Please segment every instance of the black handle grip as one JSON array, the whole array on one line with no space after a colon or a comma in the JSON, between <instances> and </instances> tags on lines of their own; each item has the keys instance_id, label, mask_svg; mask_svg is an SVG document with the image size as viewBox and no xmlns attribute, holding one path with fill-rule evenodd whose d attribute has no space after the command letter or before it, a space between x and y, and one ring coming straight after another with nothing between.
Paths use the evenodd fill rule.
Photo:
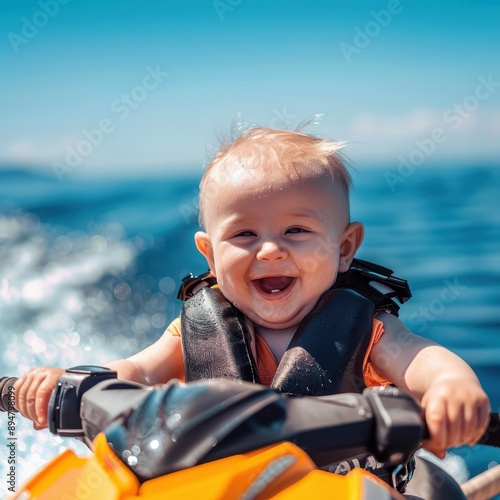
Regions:
<instances>
[{"instance_id":1,"label":"black handle grip","mask_svg":"<svg viewBox=\"0 0 500 500\"><path fill-rule=\"evenodd\" d=\"M487 429L480 440L478 444L482 444L495 447L500 447L500 413L490 413L490 420Z\"/></svg>"},{"instance_id":2,"label":"black handle grip","mask_svg":"<svg viewBox=\"0 0 500 500\"><path fill-rule=\"evenodd\" d=\"M15 397L13 387L18 378L16 377L11 377L5 376L0 378L0 412L17 412L14 406ZM482 444L495 447L500 447L500 413L490 413L490 421L487 429L478 444ZM424 427L424 432L423 439L428 439L429 435L426 427ZM109 373L111 374L107 375L112 377L117 375Z\"/></svg>"},{"instance_id":3,"label":"black handle grip","mask_svg":"<svg viewBox=\"0 0 500 500\"><path fill-rule=\"evenodd\" d=\"M0 412L17 412L14 406L15 398L14 391L13 387L18 378L15 377L0 377Z\"/></svg>"}]
</instances>

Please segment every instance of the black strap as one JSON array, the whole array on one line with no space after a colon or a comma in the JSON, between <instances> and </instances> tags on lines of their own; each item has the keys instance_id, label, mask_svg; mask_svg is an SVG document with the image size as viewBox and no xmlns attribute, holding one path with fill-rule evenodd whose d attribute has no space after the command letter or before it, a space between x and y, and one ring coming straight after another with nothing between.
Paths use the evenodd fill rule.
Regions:
<instances>
[{"instance_id":1,"label":"black strap","mask_svg":"<svg viewBox=\"0 0 500 500\"><path fill-rule=\"evenodd\" d=\"M348 271L344 273L339 273L333 288L348 288L353 290L365 297L373 303L376 311L386 311L398 317L399 306L393 299L397 299L402 304L409 300L412 295L407 281L401 278L394 276L392 270L376 264L359 259L354 258Z\"/></svg>"}]
</instances>

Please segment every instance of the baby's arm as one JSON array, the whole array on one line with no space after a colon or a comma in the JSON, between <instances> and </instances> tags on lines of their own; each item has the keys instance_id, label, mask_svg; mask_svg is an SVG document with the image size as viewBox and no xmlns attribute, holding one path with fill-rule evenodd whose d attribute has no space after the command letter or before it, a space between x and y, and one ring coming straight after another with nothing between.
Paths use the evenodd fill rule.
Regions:
<instances>
[{"instance_id":1,"label":"baby's arm","mask_svg":"<svg viewBox=\"0 0 500 500\"><path fill-rule=\"evenodd\" d=\"M474 445L483 434L487 426L490 408L489 401L474 372L462 359L443 347L428 340L411 333L399 319L384 312L377 317L384 323L385 332L370 354L370 360L377 371L396 385L412 394L422 406L431 437L425 447L437 456L443 458L448 447L465 444Z\"/></svg>"},{"instance_id":2,"label":"baby's arm","mask_svg":"<svg viewBox=\"0 0 500 500\"><path fill-rule=\"evenodd\" d=\"M134 381L148 385L153 385L166 382L173 378L184 379L184 371L180 337L174 336L167 330L157 342L129 358L112 362L107 365L111 369L116 370L120 379ZM60 368L50 367L38 367L30 370L18 379L15 385L16 407L23 416L33 421L34 428L38 430L46 428L48 424L47 417L49 400L53 389L61 375L66 370Z\"/></svg>"},{"instance_id":3,"label":"baby's arm","mask_svg":"<svg viewBox=\"0 0 500 500\"><path fill-rule=\"evenodd\" d=\"M184 368L181 343L181 338L172 334L169 330L166 330L160 339L150 346L129 358L108 363L106 366L116 371L120 379L133 381L147 385L153 385L165 383L174 378L184 380Z\"/></svg>"}]
</instances>

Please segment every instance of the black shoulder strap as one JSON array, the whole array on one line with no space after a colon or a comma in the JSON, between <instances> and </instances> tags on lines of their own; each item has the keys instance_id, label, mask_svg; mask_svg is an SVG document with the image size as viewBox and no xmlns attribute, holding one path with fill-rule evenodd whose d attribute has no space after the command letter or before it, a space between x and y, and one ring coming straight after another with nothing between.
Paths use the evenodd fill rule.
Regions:
<instances>
[{"instance_id":1,"label":"black shoulder strap","mask_svg":"<svg viewBox=\"0 0 500 500\"><path fill-rule=\"evenodd\" d=\"M375 307L375 311L386 311L398 317L399 306L393 299L397 299L402 304L409 300L412 295L407 281L393 275L393 271L387 268L359 259L353 259L350 267L347 272L338 274L337 279L333 287L335 289L351 289L355 291L372 302Z\"/></svg>"},{"instance_id":2,"label":"black shoulder strap","mask_svg":"<svg viewBox=\"0 0 500 500\"><path fill-rule=\"evenodd\" d=\"M363 377L363 361L371 337L374 307L369 300L350 290L330 289L322 295L313 311L306 316L297 329L279 365L271 386L287 394L299 396L316 396L349 392L361 392L366 387Z\"/></svg>"},{"instance_id":3,"label":"black shoulder strap","mask_svg":"<svg viewBox=\"0 0 500 500\"><path fill-rule=\"evenodd\" d=\"M250 350L250 344L242 315L223 295L218 288L205 287L192 296L184 305L181 312L181 337L185 368L186 381L192 381L219 377L254 382L258 382L258 376L253 357Z\"/></svg>"}]
</instances>

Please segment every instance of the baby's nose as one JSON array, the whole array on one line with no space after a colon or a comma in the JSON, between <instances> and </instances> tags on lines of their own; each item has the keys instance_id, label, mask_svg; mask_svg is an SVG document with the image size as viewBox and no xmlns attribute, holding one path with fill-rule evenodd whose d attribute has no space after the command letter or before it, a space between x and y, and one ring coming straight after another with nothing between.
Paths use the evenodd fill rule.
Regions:
<instances>
[{"instance_id":1,"label":"baby's nose","mask_svg":"<svg viewBox=\"0 0 500 500\"><path fill-rule=\"evenodd\" d=\"M260 249L257 254L257 260L280 260L286 258L287 252L285 248L278 243L274 241L267 241L262 244Z\"/></svg>"}]
</instances>

